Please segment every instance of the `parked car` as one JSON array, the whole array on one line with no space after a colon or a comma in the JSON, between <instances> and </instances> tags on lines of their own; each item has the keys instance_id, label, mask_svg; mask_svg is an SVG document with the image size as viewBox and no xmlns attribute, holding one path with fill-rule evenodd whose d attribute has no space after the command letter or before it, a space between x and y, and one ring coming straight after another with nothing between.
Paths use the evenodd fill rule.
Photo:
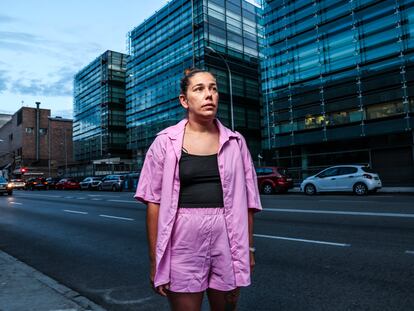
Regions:
<instances>
[{"instance_id":1,"label":"parked car","mask_svg":"<svg viewBox=\"0 0 414 311\"><path fill-rule=\"evenodd\" d=\"M374 173L370 168L362 165L341 165L339 166L334 166L326 169L313 176L306 178L301 184L300 188L305 194L310 195L320 192L346 191L353 192L358 195L365 195L369 192L375 192L383 186L378 174Z\"/></svg>"},{"instance_id":2,"label":"parked car","mask_svg":"<svg viewBox=\"0 0 414 311\"><path fill-rule=\"evenodd\" d=\"M13 189L11 183L8 182L4 177L0 177L0 195L3 195L3 193L7 193L9 196L13 194Z\"/></svg>"},{"instance_id":3,"label":"parked car","mask_svg":"<svg viewBox=\"0 0 414 311\"><path fill-rule=\"evenodd\" d=\"M126 176L120 175L107 175L101 180L101 184L99 186L99 190L104 190L121 191L124 189L125 177Z\"/></svg>"},{"instance_id":4,"label":"parked car","mask_svg":"<svg viewBox=\"0 0 414 311\"><path fill-rule=\"evenodd\" d=\"M80 188L79 182L72 178L63 178L55 185L55 189L60 190L70 190L68 189L75 190L79 190Z\"/></svg>"},{"instance_id":5,"label":"parked car","mask_svg":"<svg viewBox=\"0 0 414 311\"><path fill-rule=\"evenodd\" d=\"M258 187L261 193L266 194L271 194L276 192L279 193L286 193L289 189L293 188L293 181L288 172L287 168L277 167L258 167L255 169L257 175Z\"/></svg>"},{"instance_id":6,"label":"parked car","mask_svg":"<svg viewBox=\"0 0 414 311\"><path fill-rule=\"evenodd\" d=\"M97 190L99 187L101 183L101 178L99 177L87 177L81 182L80 183L80 189L95 190Z\"/></svg>"},{"instance_id":7,"label":"parked car","mask_svg":"<svg viewBox=\"0 0 414 311\"><path fill-rule=\"evenodd\" d=\"M13 189L23 189L25 188L25 184L26 184L24 180L22 179L12 179L11 178L10 183Z\"/></svg>"},{"instance_id":8,"label":"parked car","mask_svg":"<svg viewBox=\"0 0 414 311\"><path fill-rule=\"evenodd\" d=\"M46 178L47 183L48 181L48 189L55 189L56 187L56 183L60 181L60 178L58 178L48 177L49 178Z\"/></svg>"},{"instance_id":9,"label":"parked car","mask_svg":"<svg viewBox=\"0 0 414 311\"><path fill-rule=\"evenodd\" d=\"M26 182L25 186L25 190L47 190L48 188L48 184L45 178L41 177L32 177L34 178L29 178Z\"/></svg>"}]
</instances>

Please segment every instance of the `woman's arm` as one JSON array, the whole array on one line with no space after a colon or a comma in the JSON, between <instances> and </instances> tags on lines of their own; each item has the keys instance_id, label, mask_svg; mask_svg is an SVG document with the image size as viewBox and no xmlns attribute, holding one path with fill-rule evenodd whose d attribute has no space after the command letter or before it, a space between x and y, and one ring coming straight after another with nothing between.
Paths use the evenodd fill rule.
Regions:
<instances>
[{"instance_id":1,"label":"woman's arm","mask_svg":"<svg viewBox=\"0 0 414 311\"><path fill-rule=\"evenodd\" d=\"M249 242L249 246L250 248L254 248L253 235L254 217L254 213L255 213L254 209L249 209L248 212L248 222ZM253 272L255 264L255 260L254 253L253 251L249 251L250 255L250 265L251 273Z\"/></svg>"},{"instance_id":2,"label":"woman's arm","mask_svg":"<svg viewBox=\"0 0 414 311\"><path fill-rule=\"evenodd\" d=\"M159 210L160 204L148 202L147 207L146 223L148 247L150 266L151 269L150 274L151 282L155 281L154 280L156 263L156 244L157 238L158 220Z\"/></svg>"},{"instance_id":3,"label":"woman's arm","mask_svg":"<svg viewBox=\"0 0 414 311\"><path fill-rule=\"evenodd\" d=\"M158 220L160 204L148 202L147 205L147 212L146 219L147 235L148 247L150 266L150 280L152 288L159 294L163 296L167 296L165 290L169 288L168 284L162 285L155 288L154 285L154 281L156 270L156 244L157 240Z\"/></svg>"}]
</instances>

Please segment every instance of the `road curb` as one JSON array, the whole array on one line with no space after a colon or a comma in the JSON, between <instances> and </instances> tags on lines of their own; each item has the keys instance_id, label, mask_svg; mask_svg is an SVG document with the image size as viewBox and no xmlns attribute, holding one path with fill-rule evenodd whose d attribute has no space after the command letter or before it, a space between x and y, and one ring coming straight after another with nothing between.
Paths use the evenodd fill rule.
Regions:
<instances>
[{"instance_id":1,"label":"road curb","mask_svg":"<svg viewBox=\"0 0 414 311\"><path fill-rule=\"evenodd\" d=\"M0 259L9 263L13 265L17 265L19 270L30 278L38 281L45 286L53 290L70 301L79 306L80 310L89 311L105 311L107 310L91 301L77 292L73 290L33 268L16 258L0 250Z\"/></svg>"}]
</instances>

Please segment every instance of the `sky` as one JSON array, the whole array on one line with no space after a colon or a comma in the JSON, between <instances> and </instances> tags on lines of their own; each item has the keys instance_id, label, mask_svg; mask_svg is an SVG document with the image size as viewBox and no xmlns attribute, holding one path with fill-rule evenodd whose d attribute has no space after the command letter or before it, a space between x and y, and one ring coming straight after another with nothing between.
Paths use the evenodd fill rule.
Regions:
<instances>
[{"instance_id":1,"label":"sky","mask_svg":"<svg viewBox=\"0 0 414 311\"><path fill-rule=\"evenodd\" d=\"M72 92L74 75L97 57L107 50L111 50L126 53L127 33L166 4L168 0L8 0L0 0L0 113L14 113L23 106L35 107L35 102L41 102L41 108L50 109L52 116L72 117L73 99Z\"/></svg>"}]
</instances>

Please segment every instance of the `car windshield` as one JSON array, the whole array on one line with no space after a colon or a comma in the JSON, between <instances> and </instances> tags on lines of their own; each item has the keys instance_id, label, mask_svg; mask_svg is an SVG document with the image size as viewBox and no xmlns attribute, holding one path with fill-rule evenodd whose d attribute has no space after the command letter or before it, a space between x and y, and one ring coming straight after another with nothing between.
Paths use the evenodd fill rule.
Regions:
<instances>
[{"instance_id":1,"label":"car windshield","mask_svg":"<svg viewBox=\"0 0 414 311\"><path fill-rule=\"evenodd\" d=\"M278 168L278 171L280 175L285 176L289 176L289 171L285 168Z\"/></svg>"},{"instance_id":2,"label":"car windshield","mask_svg":"<svg viewBox=\"0 0 414 311\"><path fill-rule=\"evenodd\" d=\"M102 179L98 177L97 177L95 177L91 178L95 181L98 181Z\"/></svg>"},{"instance_id":3,"label":"car windshield","mask_svg":"<svg viewBox=\"0 0 414 311\"><path fill-rule=\"evenodd\" d=\"M0 183L6 183L7 182L5 178L4 177L0 177Z\"/></svg>"},{"instance_id":4,"label":"car windshield","mask_svg":"<svg viewBox=\"0 0 414 311\"><path fill-rule=\"evenodd\" d=\"M363 167L361 168L364 172L369 173L375 173L371 168L367 167Z\"/></svg>"}]
</instances>

